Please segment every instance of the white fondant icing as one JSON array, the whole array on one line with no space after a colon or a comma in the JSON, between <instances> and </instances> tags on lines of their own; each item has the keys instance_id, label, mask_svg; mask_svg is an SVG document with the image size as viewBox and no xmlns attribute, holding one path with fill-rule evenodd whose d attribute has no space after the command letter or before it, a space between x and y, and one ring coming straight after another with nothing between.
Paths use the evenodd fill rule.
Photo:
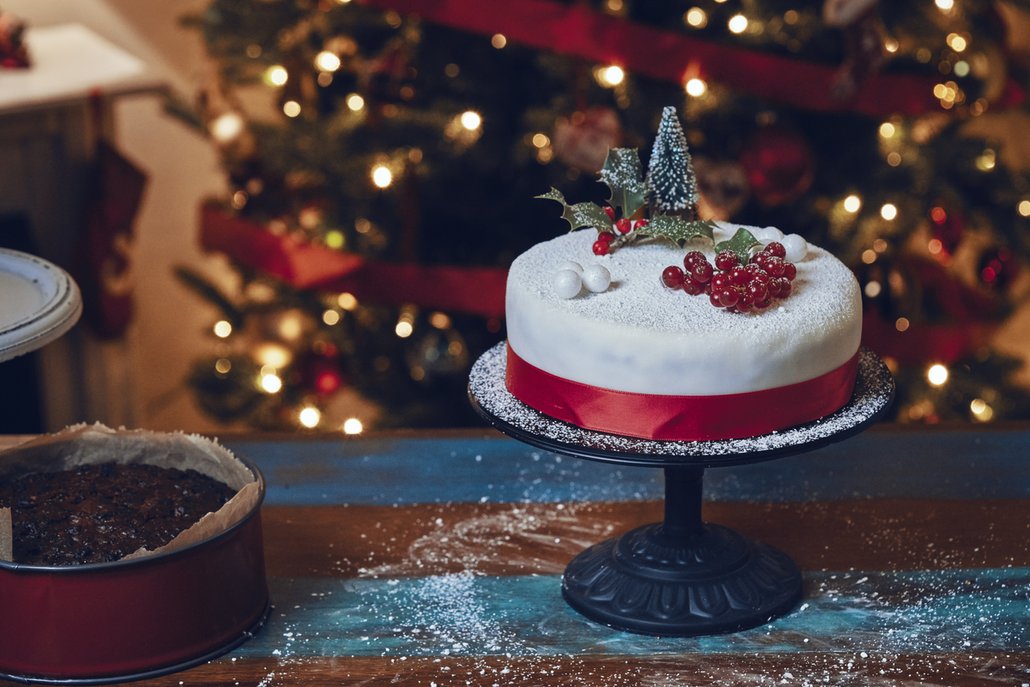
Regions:
<instances>
[{"instance_id":1,"label":"white fondant icing","mask_svg":"<svg viewBox=\"0 0 1030 687\"><path fill-rule=\"evenodd\" d=\"M705 295L693 296L661 286L660 274L667 265L681 265L684 251L662 241L619 248L605 260L614 285L603 293L589 293L569 301L541 286L564 260L590 260L594 232L583 230L536 245L514 261L509 272L506 299L506 324L509 344L519 356L539 368L563 378L610 389L650 394L701 395L737 393L772 388L810 379L839 367L857 351L861 334L861 299L858 283L851 271L825 250L809 245L806 259L798 264L792 294L764 312L741 314L714 308ZM728 239L739 225L718 224L716 241Z\"/></svg>"}]
</instances>

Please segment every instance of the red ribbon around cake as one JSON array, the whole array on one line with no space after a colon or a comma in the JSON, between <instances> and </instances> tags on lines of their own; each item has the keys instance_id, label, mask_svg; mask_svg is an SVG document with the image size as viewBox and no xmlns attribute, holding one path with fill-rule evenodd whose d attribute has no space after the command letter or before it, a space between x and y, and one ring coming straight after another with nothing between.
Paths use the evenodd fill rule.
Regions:
<instances>
[{"instance_id":1,"label":"red ribbon around cake","mask_svg":"<svg viewBox=\"0 0 1030 687\"><path fill-rule=\"evenodd\" d=\"M858 353L841 366L815 378L789 385L753 392L708 396L657 395L610 390L561 378L540 369L521 358L508 345L507 353L506 386L513 395L527 405L549 416L584 428L637 438L680 441L733 439L759 435L816 420L841 408L851 398L857 373Z\"/></svg>"}]
</instances>

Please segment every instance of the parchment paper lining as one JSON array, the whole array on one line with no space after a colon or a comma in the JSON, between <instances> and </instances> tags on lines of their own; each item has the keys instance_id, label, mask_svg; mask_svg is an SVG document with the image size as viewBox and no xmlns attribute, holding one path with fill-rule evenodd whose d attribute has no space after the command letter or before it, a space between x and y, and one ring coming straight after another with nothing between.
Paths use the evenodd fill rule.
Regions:
<instances>
[{"instance_id":1,"label":"parchment paper lining","mask_svg":"<svg viewBox=\"0 0 1030 687\"><path fill-rule=\"evenodd\" d=\"M95 463L146 464L183 470L192 469L226 484L238 492L216 512L207 514L167 544L154 550L141 549L121 559L133 559L179 549L209 538L237 523L254 508L260 498L260 487L253 473L227 449L211 439L179 432L166 433L143 430L112 429L99 423L91 425L82 424L71 426L59 432L38 437L0 453L0 479L11 479L31 473L61 471ZM13 534L10 508L2 508L0 512L0 560L13 562Z\"/></svg>"}]
</instances>

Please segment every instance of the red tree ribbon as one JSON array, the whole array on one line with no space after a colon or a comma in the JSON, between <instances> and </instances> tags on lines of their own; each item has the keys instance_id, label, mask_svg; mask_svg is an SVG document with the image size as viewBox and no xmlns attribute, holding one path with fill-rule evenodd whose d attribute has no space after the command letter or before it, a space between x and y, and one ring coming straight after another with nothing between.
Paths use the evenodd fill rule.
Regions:
<instances>
[{"instance_id":1,"label":"red tree ribbon","mask_svg":"<svg viewBox=\"0 0 1030 687\"><path fill-rule=\"evenodd\" d=\"M832 89L839 65L827 65L726 45L636 23L595 11L580 4L567 5L547 0L359 0L365 5L418 16L430 22L484 35L503 34L507 39L533 48L566 54L600 63L617 64L643 76L682 84L687 73L766 99L816 111L854 112L876 117L898 114L911 115L941 111L938 99L933 94L933 87L941 79L933 75L875 73L863 80L852 100L834 98ZM1003 104L1011 105L1022 101L1022 90L1010 80L1001 98Z\"/></svg>"},{"instance_id":2,"label":"red tree ribbon","mask_svg":"<svg viewBox=\"0 0 1030 687\"><path fill-rule=\"evenodd\" d=\"M690 441L699 440L721 440L755 436L818 419L841 408L851 398L857 373L858 353L841 366L825 374L799 383L755 392L709 396L675 396L624 392L596 387L555 376L532 365L520 357L507 346L506 386L513 395L527 405L549 416L589 429L645 439Z\"/></svg>"},{"instance_id":3,"label":"red tree ribbon","mask_svg":"<svg viewBox=\"0 0 1030 687\"><path fill-rule=\"evenodd\" d=\"M250 220L229 214L215 202L202 205L200 241L203 249L222 252L238 263L258 270L283 281L296 288L352 293L359 301L384 305L414 304L420 307L501 318L504 314L504 294L507 271L500 268L441 266L427 266L411 263L391 263L369 260L357 255L336 250L287 235L276 235Z\"/></svg>"}]
</instances>

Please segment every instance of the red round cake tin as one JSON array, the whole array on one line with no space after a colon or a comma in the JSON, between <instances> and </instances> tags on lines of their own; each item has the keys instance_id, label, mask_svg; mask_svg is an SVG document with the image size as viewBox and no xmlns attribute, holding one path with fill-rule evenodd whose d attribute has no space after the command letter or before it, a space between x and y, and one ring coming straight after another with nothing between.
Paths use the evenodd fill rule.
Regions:
<instances>
[{"instance_id":1,"label":"red round cake tin","mask_svg":"<svg viewBox=\"0 0 1030 687\"><path fill-rule=\"evenodd\" d=\"M226 652L244 642L264 623L270 608L264 561L260 508L265 492L264 478L252 462L237 458L254 476L260 491L254 505L227 529L181 549L109 563L62 566L35 566L0 561L0 677L27 683L60 684L99 684L148 678L195 666Z\"/></svg>"}]
</instances>

